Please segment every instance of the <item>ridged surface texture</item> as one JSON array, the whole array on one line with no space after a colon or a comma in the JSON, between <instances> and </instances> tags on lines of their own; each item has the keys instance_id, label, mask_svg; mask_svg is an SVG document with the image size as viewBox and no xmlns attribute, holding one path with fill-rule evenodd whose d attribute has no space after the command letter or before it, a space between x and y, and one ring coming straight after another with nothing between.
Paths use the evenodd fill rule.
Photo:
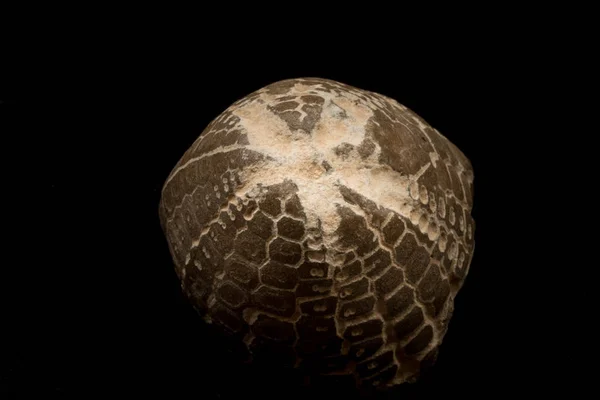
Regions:
<instances>
[{"instance_id":1,"label":"ridged surface texture","mask_svg":"<svg viewBox=\"0 0 600 400\"><path fill-rule=\"evenodd\" d=\"M471 216L473 197L473 174L470 162L455 145L408 108L385 96L326 79L308 78L275 82L239 100L212 121L175 166L163 186L159 215L183 290L200 314L235 342L252 362L267 361L270 365L294 367L313 375L344 375L358 385L391 386L416 379L422 367L433 364L452 315L454 300L467 274L474 250L474 222Z\"/></svg>"}]
</instances>

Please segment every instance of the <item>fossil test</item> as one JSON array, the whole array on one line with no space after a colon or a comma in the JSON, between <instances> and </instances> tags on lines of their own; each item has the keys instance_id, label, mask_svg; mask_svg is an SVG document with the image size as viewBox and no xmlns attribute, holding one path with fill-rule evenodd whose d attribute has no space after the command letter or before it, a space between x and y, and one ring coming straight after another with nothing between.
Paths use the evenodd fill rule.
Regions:
<instances>
[{"instance_id":1,"label":"fossil test","mask_svg":"<svg viewBox=\"0 0 600 400\"><path fill-rule=\"evenodd\" d=\"M454 300L468 272L474 248L472 209L473 172L469 161L459 149L417 115L391 98L330 80L309 78L280 81L265 87L236 102L211 122L178 162L164 184L160 206L160 218L184 293L206 320L234 339L253 361L270 360L271 364L296 367L309 374L349 375L358 385L390 386L414 379L423 365L434 362L452 314Z\"/></svg>"}]
</instances>

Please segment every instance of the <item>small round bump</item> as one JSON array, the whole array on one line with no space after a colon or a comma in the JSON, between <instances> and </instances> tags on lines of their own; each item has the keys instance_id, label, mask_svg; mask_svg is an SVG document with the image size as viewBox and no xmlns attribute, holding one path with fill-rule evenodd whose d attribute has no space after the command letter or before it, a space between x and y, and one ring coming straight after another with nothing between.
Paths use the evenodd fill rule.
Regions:
<instances>
[{"instance_id":1,"label":"small round bump","mask_svg":"<svg viewBox=\"0 0 600 400\"><path fill-rule=\"evenodd\" d=\"M421 210L418 208L413 208L415 209L411 210L409 217L412 224L414 225L418 225L421 218Z\"/></svg>"},{"instance_id":2,"label":"small round bump","mask_svg":"<svg viewBox=\"0 0 600 400\"><path fill-rule=\"evenodd\" d=\"M456 222L456 217L455 212L453 207L449 207L449 214L448 219L450 223L453 227Z\"/></svg>"},{"instance_id":3,"label":"small round bump","mask_svg":"<svg viewBox=\"0 0 600 400\"><path fill-rule=\"evenodd\" d=\"M437 203L435 197L436 196L432 193L429 197L429 207L431 211L431 212L435 214L437 210Z\"/></svg>"},{"instance_id":4,"label":"small round bump","mask_svg":"<svg viewBox=\"0 0 600 400\"><path fill-rule=\"evenodd\" d=\"M427 188L423 185L421 185L420 190L419 196L421 203L426 204L428 204L429 198Z\"/></svg>"},{"instance_id":5,"label":"small round bump","mask_svg":"<svg viewBox=\"0 0 600 400\"><path fill-rule=\"evenodd\" d=\"M316 312L323 312L327 310L327 306L324 304L316 304L313 306L313 310Z\"/></svg>"},{"instance_id":6,"label":"small round bump","mask_svg":"<svg viewBox=\"0 0 600 400\"><path fill-rule=\"evenodd\" d=\"M415 200L419 200L420 196L419 193L419 186L417 182L412 182L409 186L409 193L412 199L413 198Z\"/></svg>"},{"instance_id":7,"label":"small round bump","mask_svg":"<svg viewBox=\"0 0 600 400\"><path fill-rule=\"evenodd\" d=\"M444 253L446 250L448 239L447 240L447 235L446 233L442 231L440 234L438 242L438 245L440 252Z\"/></svg>"},{"instance_id":8,"label":"small round bump","mask_svg":"<svg viewBox=\"0 0 600 400\"><path fill-rule=\"evenodd\" d=\"M363 334L363 330L360 328L356 328L351 331L351 335L355 337Z\"/></svg>"},{"instance_id":9,"label":"small round bump","mask_svg":"<svg viewBox=\"0 0 600 400\"><path fill-rule=\"evenodd\" d=\"M427 233L429 222L428 216L424 213L422 213L419 219L419 228L422 233Z\"/></svg>"},{"instance_id":10,"label":"small round bump","mask_svg":"<svg viewBox=\"0 0 600 400\"><path fill-rule=\"evenodd\" d=\"M440 196L438 202L438 214L441 218L445 218L446 216L446 206L444 197Z\"/></svg>"},{"instance_id":11,"label":"small round bump","mask_svg":"<svg viewBox=\"0 0 600 400\"><path fill-rule=\"evenodd\" d=\"M440 234L440 230L438 225L434 218L432 217L431 216L427 229L427 233L429 240L433 241L437 240Z\"/></svg>"},{"instance_id":12,"label":"small round bump","mask_svg":"<svg viewBox=\"0 0 600 400\"><path fill-rule=\"evenodd\" d=\"M349 317L356 314L356 310L353 308L349 308L345 310L343 315L345 316L343 317Z\"/></svg>"},{"instance_id":13,"label":"small round bump","mask_svg":"<svg viewBox=\"0 0 600 400\"><path fill-rule=\"evenodd\" d=\"M455 240L451 245L449 250L448 252L448 256L450 260L453 260L457 258L458 254L458 246Z\"/></svg>"},{"instance_id":14,"label":"small round bump","mask_svg":"<svg viewBox=\"0 0 600 400\"><path fill-rule=\"evenodd\" d=\"M461 252L458 258L457 265L458 268L461 269L462 269L464 264L465 258L465 253L463 252Z\"/></svg>"}]
</instances>

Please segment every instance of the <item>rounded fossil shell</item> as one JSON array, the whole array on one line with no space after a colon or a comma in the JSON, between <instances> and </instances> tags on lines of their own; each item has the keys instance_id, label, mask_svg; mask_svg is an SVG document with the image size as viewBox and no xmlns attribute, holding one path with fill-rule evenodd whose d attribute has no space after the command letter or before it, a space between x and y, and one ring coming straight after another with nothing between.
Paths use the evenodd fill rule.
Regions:
<instances>
[{"instance_id":1,"label":"rounded fossil shell","mask_svg":"<svg viewBox=\"0 0 600 400\"><path fill-rule=\"evenodd\" d=\"M474 250L472 207L473 174L470 162L458 148L408 108L385 96L326 79L308 78L275 82L236 102L214 119L178 162L164 184L160 206L160 218L184 293L206 320L237 341L254 361L264 359L281 366L303 368L308 374L346 374L361 385L391 386L415 379L423 366L433 364L451 317L454 299L466 276Z\"/></svg>"}]
</instances>

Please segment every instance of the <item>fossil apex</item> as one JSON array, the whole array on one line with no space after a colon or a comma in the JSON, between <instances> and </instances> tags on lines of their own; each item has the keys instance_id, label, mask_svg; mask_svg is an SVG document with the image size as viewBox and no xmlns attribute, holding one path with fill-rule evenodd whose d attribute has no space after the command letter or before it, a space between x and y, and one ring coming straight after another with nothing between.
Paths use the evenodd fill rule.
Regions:
<instances>
[{"instance_id":1,"label":"fossil apex","mask_svg":"<svg viewBox=\"0 0 600 400\"><path fill-rule=\"evenodd\" d=\"M467 274L474 249L474 222L471 216L473 197L473 172L468 158L453 144L408 108L385 96L326 79L309 78L279 81L238 100L211 122L175 166L163 186L159 215L183 290L200 314L235 342L252 362L266 361L275 366L288 366L310 375L343 374L358 385L384 387L414 380L423 367L434 363L452 314L454 300Z\"/></svg>"}]
</instances>

